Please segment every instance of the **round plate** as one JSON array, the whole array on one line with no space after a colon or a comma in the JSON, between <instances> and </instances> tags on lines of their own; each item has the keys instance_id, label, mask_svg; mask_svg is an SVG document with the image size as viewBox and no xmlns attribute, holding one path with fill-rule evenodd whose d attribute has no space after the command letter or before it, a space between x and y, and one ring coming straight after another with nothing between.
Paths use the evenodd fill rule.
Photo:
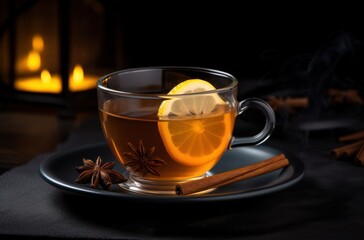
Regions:
<instances>
[{"instance_id":1,"label":"round plate","mask_svg":"<svg viewBox=\"0 0 364 240\"><path fill-rule=\"evenodd\" d=\"M166 202L170 203L193 202L215 202L254 197L271 193L281 190L293 185L303 178L304 172L304 165L302 161L293 155L284 152L290 163L287 167L253 178L239 182L220 187L213 191L203 195L175 196L133 194L122 189L115 183L108 191L101 188L94 189L90 187L90 184L77 184L75 180L79 174L74 167L83 165L83 158L90 159L95 161L98 156L102 157L103 162L110 161L116 161L105 142L99 144L89 145L75 149L57 153L44 160L40 166L40 174L45 181L60 189L70 193L99 197L119 199L125 201L129 201L156 202L161 203ZM210 171L213 175L219 173L252 164L274 156L282 152L280 150L263 145L248 147L238 147L228 150L217 165ZM118 163L113 168L121 173L126 175L126 170Z\"/></svg>"}]
</instances>

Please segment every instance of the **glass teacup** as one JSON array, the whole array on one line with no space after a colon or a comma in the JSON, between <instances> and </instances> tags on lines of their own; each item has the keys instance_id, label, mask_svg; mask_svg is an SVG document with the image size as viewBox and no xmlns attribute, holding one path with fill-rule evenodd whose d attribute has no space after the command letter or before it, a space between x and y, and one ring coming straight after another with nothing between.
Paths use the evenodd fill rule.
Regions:
<instances>
[{"instance_id":1,"label":"glass teacup","mask_svg":"<svg viewBox=\"0 0 364 240\"><path fill-rule=\"evenodd\" d=\"M254 97L237 102L237 91L238 81L233 75L219 70L191 67L182 67L166 66L164 67L151 67L127 69L109 74L100 78L97 85L98 103L101 125L108 145L118 161L128 172L128 181L119 185L124 189L135 193L160 194L175 194L175 186L179 183L205 177L211 175L210 170L215 166L222 156L231 146L258 145L265 141L274 130L275 120L274 112L266 102ZM258 134L248 137L233 137L233 131L236 117L249 108L257 108L264 114L266 121L264 128Z\"/></svg>"}]
</instances>

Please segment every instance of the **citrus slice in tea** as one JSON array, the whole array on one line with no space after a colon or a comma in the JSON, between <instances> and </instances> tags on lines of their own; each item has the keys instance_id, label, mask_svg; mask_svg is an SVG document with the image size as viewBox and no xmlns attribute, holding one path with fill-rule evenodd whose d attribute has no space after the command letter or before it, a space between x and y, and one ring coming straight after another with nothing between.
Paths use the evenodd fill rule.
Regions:
<instances>
[{"instance_id":1,"label":"citrus slice in tea","mask_svg":"<svg viewBox=\"0 0 364 240\"><path fill-rule=\"evenodd\" d=\"M211 162L211 164L217 162L227 148L230 141L235 119L235 110L227 103L215 92L197 95L192 94L196 93L215 90L215 87L208 82L200 79L191 79L180 83L171 90L167 95L178 95L169 99L163 101L159 108L158 114L159 118L158 125L160 135L169 154L175 161L183 165L196 166Z\"/></svg>"}]
</instances>

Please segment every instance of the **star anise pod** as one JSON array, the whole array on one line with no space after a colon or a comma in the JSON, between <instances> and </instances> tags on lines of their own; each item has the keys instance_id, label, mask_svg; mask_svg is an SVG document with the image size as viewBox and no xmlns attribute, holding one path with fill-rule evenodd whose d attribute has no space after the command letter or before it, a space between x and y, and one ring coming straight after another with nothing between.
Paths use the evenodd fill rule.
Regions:
<instances>
[{"instance_id":1,"label":"star anise pod","mask_svg":"<svg viewBox=\"0 0 364 240\"><path fill-rule=\"evenodd\" d=\"M153 157L152 154L153 155L155 151L155 147L152 147L148 149L146 149L142 141L140 139L138 147L135 147L132 143L128 143L129 148L133 151L129 152L124 152L123 155L130 159L125 164L126 167L130 167L134 172L143 176L144 176L149 173L156 176L161 176L155 168L158 167L163 166L168 164L163 160L157 157Z\"/></svg>"},{"instance_id":2,"label":"star anise pod","mask_svg":"<svg viewBox=\"0 0 364 240\"><path fill-rule=\"evenodd\" d=\"M113 169L115 162L109 162L103 163L99 155L95 163L89 159L83 159L83 165L75 168L80 174L75 181L82 184L85 183L91 183L91 188L97 188L100 184L104 189L109 190L112 184L122 183L128 180L121 174Z\"/></svg>"}]
</instances>

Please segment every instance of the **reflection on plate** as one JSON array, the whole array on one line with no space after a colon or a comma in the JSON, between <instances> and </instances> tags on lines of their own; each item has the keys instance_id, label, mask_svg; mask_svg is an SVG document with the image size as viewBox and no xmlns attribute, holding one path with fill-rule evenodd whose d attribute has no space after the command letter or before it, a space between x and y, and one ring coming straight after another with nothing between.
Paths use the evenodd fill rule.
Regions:
<instances>
[{"instance_id":1,"label":"reflection on plate","mask_svg":"<svg viewBox=\"0 0 364 240\"><path fill-rule=\"evenodd\" d=\"M76 166L82 165L82 158L95 159L99 156L105 161L116 161L111 152L105 143L86 146L71 150L57 153L44 160L40 167L40 174L45 181L58 188L67 192L89 196L118 199L125 201L142 202L156 202L160 203L167 202L171 203L190 202L215 202L254 197L271 193L284 189L293 185L303 178L304 172L304 166L301 160L289 153L285 153L291 164L285 168L250 179L221 187L209 193L202 195L180 196L143 195L139 194L133 194L122 189L117 185L113 185L109 191L101 189L92 189L88 184L79 184L75 183L78 173L75 169ZM282 152L280 150L264 145L259 146L245 147L236 147L226 152L221 160L210 172L214 174L249 165L274 156ZM125 175L126 170L120 164L116 164L114 169Z\"/></svg>"}]
</instances>

